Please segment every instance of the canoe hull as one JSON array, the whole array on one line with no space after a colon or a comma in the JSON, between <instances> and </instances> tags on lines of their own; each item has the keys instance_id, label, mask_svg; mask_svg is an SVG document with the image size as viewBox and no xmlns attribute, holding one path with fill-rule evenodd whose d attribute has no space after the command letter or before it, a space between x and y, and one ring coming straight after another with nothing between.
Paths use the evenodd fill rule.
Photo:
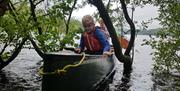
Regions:
<instances>
[{"instance_id":1,"label":"canoe hull","mask_svg":"<svg viewBox=\"0 0 180 91\"><path fill-rule=\"evenodd\" d=\"M51 75L43 75L42 87L42 91L61 91L59 90L66 91L91 91L99 88L97 86L110 77L114 71L114 66L115 66L114 62L113 57L104 57L100 55L86 55L84 62L80 65L76 67L72 68L69 68L66 73L58 75L57 74ZM48 54L44 60L44 72L51 72L55 70L60 68L61 69L68 64L77 63L81 60L82 56L80 55L60 55Z\"/></svg>"}]
</instances>

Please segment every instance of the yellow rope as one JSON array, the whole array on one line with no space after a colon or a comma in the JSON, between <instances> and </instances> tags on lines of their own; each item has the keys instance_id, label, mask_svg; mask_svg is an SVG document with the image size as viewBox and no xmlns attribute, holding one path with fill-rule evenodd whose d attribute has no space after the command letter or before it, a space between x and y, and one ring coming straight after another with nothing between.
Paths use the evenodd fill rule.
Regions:
<instances>
[{"instance_id":1,"label":"yellow rope","mask_svg":"<svg viewBox=\"0 0 180 91\"><path fill-rule=\"evenodd\" d=\"M83 56L79 63L73 65L71 64L67 65L61 69L58 69L53 72L43 72L43 68L42 66L39 70L39 74L42 75L49 75L56 74L61 75L59 74L67 72L68 68L80 66L78 65L81 65L84 60L85 56L85 54L83 54Z\"/></svg>"}]
</instances>

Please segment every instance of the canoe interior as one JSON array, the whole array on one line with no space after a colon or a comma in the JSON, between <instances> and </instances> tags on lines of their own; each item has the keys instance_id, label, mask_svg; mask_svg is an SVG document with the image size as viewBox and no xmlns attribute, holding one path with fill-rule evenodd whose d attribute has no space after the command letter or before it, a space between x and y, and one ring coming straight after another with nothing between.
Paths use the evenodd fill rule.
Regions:
<instances>
[{"instance_id":1,"label":"canoe interior","mask_svg":"<svg viewBox=\"0 0 180 91\"><path fill-rule=\"evenodd\" d=\"M68 69L66 73L65 74L57 75L58 74L52 75L44 75L43 78L42 87L42 91L61 91L59 90L66 91L90 91L96 87L97 87L96 85L100 83L102 81L114 71L114 62L113 57L104 57L101 55L86 55L84 62L80 65L80 66ZM51 54L47 54L43 60L44 60L44 72L52 72L57 69L61 69L65 66L69 64L75 64L79 62L81 60L82 56L83 55L65 55Z\"/></svg>"}]
</instances>

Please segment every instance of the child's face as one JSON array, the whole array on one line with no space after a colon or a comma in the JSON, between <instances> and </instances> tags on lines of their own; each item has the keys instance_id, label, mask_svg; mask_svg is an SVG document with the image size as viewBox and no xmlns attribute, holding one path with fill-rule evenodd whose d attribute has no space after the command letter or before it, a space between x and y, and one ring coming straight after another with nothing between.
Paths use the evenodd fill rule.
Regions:
<instances>
[{"instance_id":1,"label":"child's face","mask_svg":"<svg viewBox=\"0 0 180 91\"><path fill-rule=\"evenodd\" d=\"M85 31L90 32L91 32L95 30L95 25L93 21L88 21L83 24Z\"/></svg>"}]
</instances>

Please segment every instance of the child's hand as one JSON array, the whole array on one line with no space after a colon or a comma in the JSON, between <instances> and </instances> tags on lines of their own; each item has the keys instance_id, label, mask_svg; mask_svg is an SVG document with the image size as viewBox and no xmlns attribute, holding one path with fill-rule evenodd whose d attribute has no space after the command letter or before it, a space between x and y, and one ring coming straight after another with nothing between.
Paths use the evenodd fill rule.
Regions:
<instances>
[{"instance_id":1,"label":"child's hand","mask_svg":"<svg viewBox=\"0 0 180 91\"><path fill-rule=\"evenodd\" d=\"M108 56L110 56L114 53L110 52L103 52L103 55Z\"/></svg>"},{"instance_id":2,"label":"child's hand","mask_svg":"<svg viewBox=\"0 0 180 91\"><path fill-rule=\"evenodd\" d=\"M76 48L75 51L77 53L81 53L81 49L80 48Z\"/></svg>"}]
</instances>

